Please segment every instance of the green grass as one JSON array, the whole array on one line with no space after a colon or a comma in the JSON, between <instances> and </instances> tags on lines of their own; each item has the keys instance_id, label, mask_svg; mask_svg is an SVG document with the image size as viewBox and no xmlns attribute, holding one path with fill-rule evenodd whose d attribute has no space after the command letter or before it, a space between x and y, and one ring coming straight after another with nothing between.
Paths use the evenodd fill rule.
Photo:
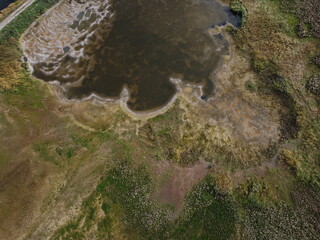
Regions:
<instances>
[{"instance_id":1,"label":"green grass","mask_svg":"<svg viewBox=\"0 0 320 240\"><path fill-rule=\"evenodd\" d=\"M54 140L50 141L46 141L33 144L33 148L39 155L42 160L53 163L55 165L60 165L64 163L65 161L70 159L74 157L79 149L79 147L75 145L73 145L69 143L64 143L60 144L56 147L55 148L56 144L54 144Z\"/></svg>"},{"instance_id":2,"label":"green grass","mask_svg":"<svg viewBox=\"0 0 320 240\"><path fill-rule=\"evenodd\" d=\"M250 91L255 91L256 89L256 85L250 81L247 81L245 84L246 88Z\"/></svg>"},{"instance_id":3,"label":"green grass","mask_svg":"<svg viewBox=\"0 0 320 240\"><path fill-rule=\"evenodd\" d=\"M97 226L96 235L103 239L111 235L112 227L117 220L121 220L124 229L128 232L130 232L130 236L134 236L136 232L140 233L143 239L151 239L154 237L159 240L161 235L152 235L160 233L153 231L154 225L149 229L151 217L155 217L156 224L158 227L160 223L164 224L166 222L163 218L164 213L160 210L156 209L155 205L149 196L150 190L150 178L144 166L133 166L126 160L119 162L115 167L110 170L106 176L102 178L95 191L86 199L82 205L82 213L69 224L58 230L55 235L57 239L70 239L78 234L82 236L91 231L93 226ZM103 218L97 216L97 209L100 208L104 214ZM82 228L79 226L80 222L83 222ZM101 205L96 203L102 201Z\"/></svg>"},{"instance_id":4,"label":"green grass","mask_svg":"<svg viewBox=\"0 0 320 240\"><path fill-rule=\"evenodd\" d=\"M174 121L177 121L179 118L180 113L181 115L181 110L179 107L179 103L180 105L179 99L177 99L174 104L173 108L170 109L164 113L156 116L152 118L148 119L148 123L153 124L157 124L166 123Z\"/></svg>"},{"instance_id":5,"label":"green grass","mask_svg":"<svg viewBox=\"0 0 320 240\"><path fill-rule=\"evenodd\" d=\"M6 164L12 159L11 153L2 147L0 147L0 168L3 169Z\"/></svg>"},{"instance_id":6,"label":"green grass","mask_svg":"<svg viewBox=\"0 0 320 240\"><path fill-rule=\"evenodd\" d=\"M52 144L49 141L45 141L45 142L38 143L34 143L33 146L34 151L38 153L40 158L45 161L53 163L54 165L58 165L58 161L57 160L52 153L51 148L52 148Z\"/></svg>"},{"instance_id":7,"label":"green grass","mask_svg":"<svg viewBox=\"0 0 320 240\"><path fill-rule=\"evenodd\" d=\"M5 126L7 128L11 128L12 126L10 122L8 120L4 112L0 111L0 126Z\"/></svg>"},{"instance_id":8,"label":"green grass","mask_svg":"<svg viewBox=\"0 0 320 240\"><path fill-rule=\"evenodd\" d=\"M80 136L76 134L75 135L74 133L70 135L70 137L75 145L77 145L85 148L89 148L89 145L92 140L93 139L84 136Z\"/></svg>"},{"instance_id":9,"label":"green grass","mask_svg":"<svg viewBox=\"0 0 320 240\"><path fill-rule=\"evenodd\" d=\"M12 21L5 27L4 27L0 33L0 44L2 44L12 38L18 39L31 24L48 9L60 1L61 0L37 0L20 14Z\"/></svg>"},{"instance_id":10,"label":"green grass","mask_svg":"<svg viewBox=\"0 0 320 240\"><path fill-rule=\"evenodd\" d=\"M75 154L76 149L74 148L76 147L63 147L60 146L56 147L55 151L60 157L64 157L68 159L72 158Z\"/></svg>"},{"instance_id":11,"label":"green grass","mask_svg":"<svg viewBox=\"0 0 320 240\"><path fill-rule=\"evenodd\" d=\"M167 137L172 135L172 128L170 127L166 127L164 128L163 128L157 131L156 134L156 135L161 136L165 136Z\"/></svg>"},{"instance_id":12,"label":"green grass","mask_svg":"<svg viewBox=\"0 0 320 240\"><path fill-rule=\"evenodd\" d=\"M151 237L155 237L159 239L163 232L166 221L168 216L165 209L157 208L150 197L151 189L151 180L146 168L142 165L135 167L127 161L123 161L116 167L109 172L107 177L101 183L98 188L101 191L102 195L106 197L105 204L109 201L109 205L119 205L124 210L126 222L128 222L127 228L130 231L137 230L146 239L151 239Z\"/></svg>"},{"instance_id":13,"label":"green grass","mask_svg":"<svg viewBox=\"0 0 320 240\"><path fill-rule=\"evenodd\" d=\"M242 2L238 0L231 0L230 3L230 7L232 11L236 14L241 16L241 26L244 26L247 20L248 14L248 12L246 8Z\"/></svg>"},{"instance_id":14,"label":"green grass","mask_svg":"<svg viewBox=\"0 0 320 240\"><path fill-rule=\"evenodd\" d=\"M39 155L42 160L50 162L56 165L62 166L66 163L69 164L71 159L77 156L80 156L83 149L90 150L94 150L95 145L91 143L94 141L94 137L90 134L86 135L82 135L79 133L73 133L69 135L69 137L62 140L58 140L54 138L49 140L37 142L33 143L33 148Z\"/></svg>"},{"instance_id":15,"label":"green grass","mask_svg":"<svg viewBox=\"0 0 320 240\"><path fill-rule=\"evenodd\" d=\"M112 239L112 232L116 223L120 222L122 227L119 231L133 239L203 239L222 240L231 239L236 232L237 225L250 228L243 239L291 239L295 238L304 239L303 233L308 234L309 239L317 239L313 226L298 210L309 204L297 204L296 210L291 206L270 206L266 199L270 198L267 184L257 179L249 182L245 193L236 200L232 196L220 193L216 188L211 178L207 178L193 189L185 200L185 205L180 216L176 220L171 220L171 209L165 206L159 206L151 196L153 187L152 177L144 165L136 165L130 161L134 158L134 153L140 151L143 147L133 149L135 138L128 140L121 139L114 131L97 132L65 135L67 140L56 143L49 141L37 142L33 144L33 148L40 158L46 161L55 163L76 157L79 150L95 148L95 145L104 144L112 149L110 158L113 164L111 168L101 179L94 192L82 204L81 213L56 232L53 239L90 239L92 233L100 239ZM296 154L300 154L302 163L299 168L293 169L299 180L308 184L305 188L311 186L319 186L319 150L320 122L319 118L314 121L310 121L310 126L302 134L302 142ZM44 113L37 110L45 109L45 94L44 89L23 67L19 75L20 83L12 89L2 91L6 104L16 106L23 113L36 112L40 115ZM174 108L165 113L149 120L152 132L156 137L156 153L159 159L167 159L167 152L176 140L176 126L180 125L183 114ZM37 5L32 5L33 10L26 13L12 22L10 31L6 28L0 34L0 42L6 42L13 38L17 39L36 17L40 15L45 8L57 1L36 1ZM286 93L290 87L290 82L275 71L267 72L273 67L271 61L257 61L253 64L258 74L270 73L264 79L272 90ZM227 149L222 149L216 153L216 158L225 164L229 164L234 168L235 162L228 154ZM198 145L190 145L184 156L198 159L201 149ZM4 114L0 114L0 123L7 124ZM250 90L255 88L250 81L245 85ZM4 152L0 157L5 160L11 156ZM243 219L239 219L239 212L243 212ZM18 48L17 41L11 46ZM20 55L18 54L13 57L19 59ZM25 16L25 23L21 20ZM123 116L119 115L119 122Z\"/></svg>"},{"instance_id":16,"label":"green grass","mask_svg":"<svg viewBox=\"0 0 320 240\"><path fill-rule=\"evenodd\" d=\"M159 121L164 120L169 117L169 114L167 113L163 113L165 114L156 115L158 116L148 119L148 122L155 122Z\"/></svg>"},{"instance_id":17,"label":"green grass","mask_svg":"<svg viewBox=\"0 0 320 240\"><path fill-rule=\"evenodd\" d=\"M275 207L263 207L257 208L256 206L246 205L245 208L245 217L242 225L244 229L244 239L275 240L282 240L301 239L316 240L319 236L319 231L316 226L317 222L316 214L311 213L307 206L301 206L296 210L283 205Z\"/></svg>"},{"instance_id":18,"label":"green grass","mask_svg":"<svg viewBox=\"0 0 320 240\"><path fill-rule=\"evenodd\" d=\"M103 132L95 131L97 132L93 132L93 134L94 136L100 138L98 139L104 142L108 141L114 138L114 133L111 131L107 131Z\"/></svg>"},{"instance_id":19,"label":"green grass","mask_svg":"<svg viewBox=\"0 0 320 240\"><path fill-rule=\"evenodd\" d=\"M187 198L185 208L178 222L172 235L172 239L192 239L194 240L199 239L226 240L231 238L236 231L237 215L237 210L234 202L228 195L220 194L212 183L212 179L208 177L198 185L195 187Z\"/></svg>"},{"instance_id":20,"label":"green grass","mask_svg":"<svg viewBox=\"0 0 320 240\"><path fill-rule=\"evenodd\" d=\"M128 233L139 236L138 239L215 239L219 240L228 239L234 234L236 230L235 225L237 221L237 215L234 203L230 197L221 194L217 192L210 178L206 179L192 190L186 201L185 207L180 217L175 221L171 220L169 208L159 206L150 198L152 182L146 168L143 165L137 166L132 165L129 161L122 161L119 165L109 171L106 177L102 178L100 183L97 187L97 192L103 196L102 211L108 216L104 220L106 225L106 229L110 229L112 221L108 214L116 209L122 209L123 215L124 228Z\"/></svg>"},{"instance_id":21,"label":"green grass","mask_svg":"<svg viewBox=\"0 0 320 240\"><path fill-rule=\"evenodd\" d=\"M8 104L13 105L17 107L21 110L34 110L43 107L43 101L45 92L44 90L38 81L34 80L28 71L23 68L18 79L19 84L12 88L11 89L3 90L2 94L3 93Z\"/></svg>"},{"instance_id":22,"label":"green grass","mask_svg":"<svg viewBox=\"0 0 320 240\"><path fill-rule=\"evenodd\" d=\"M79 224L80 223L71 221L64 227L60 229L56 232L52 238L54 240L78 240L85 239L84 234L79 231L77 231Z\"/></svg>"},{"instance_id":23,"label":"green grass","mask_svg":"<svg viewBox=\"0 0 320 240\"><path fill-rule=\"evenodd\" d=\"M56 231L53 236L52 239L57 240L75 240L86 239L85 236L85 232L91 228L95 223L97 215L97 208L95 204L96 199L97 195L95 193L91 195L82 203L82 214L81 214L68 222L68 223ZM82 223L83 227L81 229L80 225L82 221Z\"/></svg>"}]
</instances>

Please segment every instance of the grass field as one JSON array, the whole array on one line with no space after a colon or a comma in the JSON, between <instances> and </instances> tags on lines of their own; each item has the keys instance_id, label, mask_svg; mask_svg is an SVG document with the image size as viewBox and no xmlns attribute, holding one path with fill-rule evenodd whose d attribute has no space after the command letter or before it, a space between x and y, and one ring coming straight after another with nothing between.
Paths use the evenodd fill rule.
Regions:
<instances>
[{"instance_id":1,"label":"grass field","mask_svg":"<svg viewBox=\"0 0 320 240\"><path fill-rule=\"evenodd\" d=\"M234 122L223 125L218 117L209 123L205 104L198 105L183 95L164 113L149 119L131 119L117 103L108 105L88 101L73 103L60 101L55 94L52 87L32 76L22 58L19 42L20 35L39 17L59 0L38 0L0 32L0 134L5 137L0 138L0 235L9 240L20 239L190 239L244 240L279 239L318 239L320 234L319 204L320 196L320 129L318 83L319 67L313 59L319 54L319 39L314 28L319 18L307 5L318 3L312 0L291 1L281 0L259 0L225 1L245 18L240 29L227 29L226 33L235 51L235 60L230 79L241 100L245 99L256 108L263 109L265 102L270 102L271 108L279 109L280 122L279 137L266 148L252 144L241 135L231 132ZM201 177L194 167L198 160L208 163L204 169L206 177ZM307 34L302 35L297 25L306 24ZM305 7L309 11L311 18L306 22ZM94 121L94 116L100 116L102 121ZM181 210L175 207L181 203ZM227 116L218 116L225 120Z\"/></svg>"}]
</instances>

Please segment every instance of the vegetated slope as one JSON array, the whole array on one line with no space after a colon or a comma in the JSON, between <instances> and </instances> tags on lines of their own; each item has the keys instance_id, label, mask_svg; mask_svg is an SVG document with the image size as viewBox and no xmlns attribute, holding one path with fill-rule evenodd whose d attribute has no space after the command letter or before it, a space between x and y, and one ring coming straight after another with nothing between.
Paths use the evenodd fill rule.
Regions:
<instances>
[{"instance_id":1,"label":"vegetated slope","mask_svg":"<svg viewBox=\"0 0 320 240\"><path fill-rule=\"evenodd\" d=\"M22 15L0 34L1 54L0 75L1 81L0 128L1 134L0 169L0 236L9 239L318 239L320 234L319 199L320 156L319 81L319 67L316 62L319 51L319 39L311 26L310 19L305 20L304 4L314 4L308 11L316 11L317 1L273 1L269 0L257 1L232 1L232 6L245 17L244 25L238 30L228 28L237 49L237 56L249 62L254 78L242 81L239 75L234 79L244 91L264 99L276 98L281 106L282 124L282 138L266 149L257 152L253 146L245 142L241 146L218 127L200 124L190 103L182 97L165 113L147 121L130 119L118 106L96 108L95 104L83 103L76 105L60 104L52 93L52 89L31 77L22 61L17 38L44 8L39 2L32 6L32 17ZM165 189L172 176L180 177L176 166L187 168L200 159L210 162L208 177L189 183L183 209L177 210L170 200L165 204L155 197L160 189ZM94 117L88 126L79 123L88 121L88 105L92 108L93 116L102 117L106 114L108 120L102 123ZM307 34L303 36L299 33L301 23L306 25ZM80 118L72 114L76 110L84 114ZM311 12L309 16L318 16ZM12 26L20 26L13 30Z\"/></svg>"}]
</instances>

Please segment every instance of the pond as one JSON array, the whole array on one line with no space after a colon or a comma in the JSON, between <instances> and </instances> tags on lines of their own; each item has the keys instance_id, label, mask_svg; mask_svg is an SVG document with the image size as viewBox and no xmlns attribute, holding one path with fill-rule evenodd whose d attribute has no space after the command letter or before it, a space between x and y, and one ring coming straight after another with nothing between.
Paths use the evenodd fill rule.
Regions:
<instances>
[{"instance_id":1,"label":"pond","mask_svg":"<svg viewBox=\"0 0 320 240\"><path fill-rule=\"evenodd\" d=\"M109 3L107 10L113 15L105 14L111 21L100 21L98 26L94 26L100 33L90 37L101 41L85 41L78 47L66 46L60 46L63 50L59 60L51 61L43 58L43 53L41 60L32 62L35 76L47 81L58 81L63 84L66 91L66 96L71 99L81 99L93 94L106 98L117 99L125 87L129 93L128 107L134 111L143 111L157 109L167 104L177 92L171 78L178 78L185 82L203 86L203 100L214 94L214 74L224 54L228 54L228 44L221 34L213 34L208 30L231 23L238 28L240 22L240 18L231 13L230 9L213 0L115 0ZM93 20L94 10L88 5L83 11L78 13L77 17L69 27L80 32L84 29L98 24ZM81 61L72 55L73 49L83 48L82 55L88 55L85 61ZM82 74L69 74L68 69Z\"/></svg>"}]
</instances>

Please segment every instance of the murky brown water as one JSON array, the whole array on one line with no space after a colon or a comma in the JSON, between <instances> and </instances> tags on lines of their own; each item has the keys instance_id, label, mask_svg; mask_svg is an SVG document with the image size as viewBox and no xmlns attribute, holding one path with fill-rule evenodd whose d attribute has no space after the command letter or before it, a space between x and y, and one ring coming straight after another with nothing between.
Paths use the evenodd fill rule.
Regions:
<instances>
[{"instance_id":1,"label":"murky brown water","mask_svg":"<svg viewBox=\"0 0 320 240\"><path fill-rule=\"evenodd\" d=\"M113 0L111 10L115 15L111 29L105 33L102 43L90 48L95 50L91 57L91 67L84 71L81 84L76 86L66 86L68 98L83 98L93 93L108 98L118 98L125 86L129 91L128 107L135 111L142 111L156 109L166 104L174 95L176 90L169 78L178 78L190 83L200 84L204 86L204 97L211 96L214 92L214 72L223 54L227 54L227 43L220 34L215 36L209 34L209 29L218 25L225 25L227 21L238 25L239 19L232 15L227 8L222 6L214 0ZM34 75L49 81L56 80L63 82L49 74L43 74L44 67L39 63L35 69ZM73 27L78 27L82 17L90 15L90 7L78 15L78 20ZM68 55L69 47L64 45L64 62L76 61ZM64 64L58 72L67 69ZM71 82L78 80L74 78Z\"/></svg>"}]
</instances>

